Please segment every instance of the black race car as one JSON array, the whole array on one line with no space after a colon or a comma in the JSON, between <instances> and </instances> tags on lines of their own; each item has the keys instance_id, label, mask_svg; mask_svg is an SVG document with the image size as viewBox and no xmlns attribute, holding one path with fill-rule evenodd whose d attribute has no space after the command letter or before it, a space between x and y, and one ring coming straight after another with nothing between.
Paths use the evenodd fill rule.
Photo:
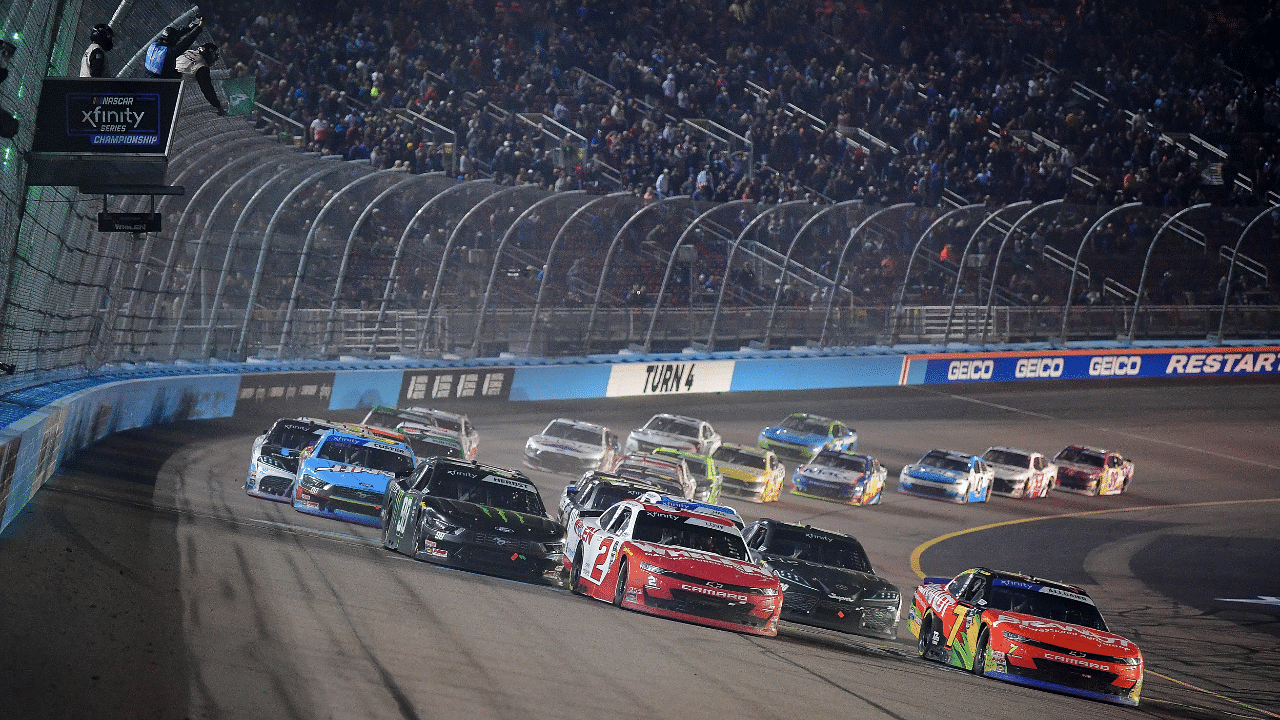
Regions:
<instances>
[{"instance_id":1,"label":"black race car","mask_svg":"<svg viewBox=\"0 0 1280 720\"><path fill-rule=\"evenodd\" d=\"M563 527L548 516L536 487L520 472L459 459L434 457L423 463L409 478L389 482L383 505L383 546L420 559L459 568L507 576L528 581L558 581L563 558Z\"/></svg>"},{"instance_id":2,"label":"black race car","mask_svg":"<svg viewBox=\"0 0 1280 720\"><path fill-rule=\"evenodd\" d=\"M625 477L599 470L589 470L576 482L566 485L559 502L559 520L567 529L577 517L598 517L615 503L625 499L634 499L647 492L663 492L657 484Z\"/></svg>"},{"instance_id":3,"label":"black race car","mask_svg":"<svg viewBox=\"0 0 1280 720\"><path fill-rule=\"evenodd\" d=\"M895 639L900 615L900 593L894 585L875 575L866 554L858 541L849 535L765 518L752 523L745 528L743 535L754 558L774 572L784 582L781 620L844 632Z\"/></svg>"}]
</instances>

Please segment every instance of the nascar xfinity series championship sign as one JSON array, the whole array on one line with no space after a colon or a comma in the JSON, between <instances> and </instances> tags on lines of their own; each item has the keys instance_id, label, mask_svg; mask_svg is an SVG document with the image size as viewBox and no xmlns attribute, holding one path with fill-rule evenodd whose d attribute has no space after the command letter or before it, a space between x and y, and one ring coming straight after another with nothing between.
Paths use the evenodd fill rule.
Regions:
<instances>
[{"instance_id":1,"label":"nascar xfinity series championship sign","mask_svg":"<svg viewBox=\"0 0 1280 720\"><path fill-rule=\"evenodd\" d=\"M68 78L46 78L43 83L32 150L32 160L27 180L28 185L62 185L161 184L179 107L182 84L181 80Z\"/></svg>"}]
</instances>

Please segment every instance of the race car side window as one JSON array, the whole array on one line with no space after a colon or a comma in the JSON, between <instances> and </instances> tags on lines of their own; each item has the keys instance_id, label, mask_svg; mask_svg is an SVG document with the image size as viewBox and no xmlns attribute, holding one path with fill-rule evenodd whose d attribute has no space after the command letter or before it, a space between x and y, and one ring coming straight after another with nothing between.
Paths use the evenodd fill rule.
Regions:
<instances>
[{"instance_id":1,"label":"race car side window","mask_svg":"<svg viewBox=\"0 0 1280 720\"><path fill-rule=\"evenodd\" d=\"M431 477L436 466L433 464L425 462L419 465L412 487L412 491L421 491L425 489Z\"/></svg>"},{"instance_id":2,"label":"race car side window","mask_svg":"<svg viewBox=\"0 0 1280 720\"><path fill-rule=\"evenodd\" d=\"M947 589L948 593L953 597L958 599L962 597L962 593L965 586L972 576L972 573L963 573L954 579L948 584Z\"/></svg>"},{"instance_id":3,"label":"race car side window","mask_svg":"<svg viewBox=\"0 0 1280 720\"><path fill-rule=\"evenodd\" d=\"M624 507L616 516L614 520L606 530L613 534L619 534L627 525L632 515L632 509L628 507Z\"/></svg>"},{"instance_id":4,"label":"race car side window","mask_svg":"<svg viewBox=\"0 0 1280 720\"><path fill-rule=\"evenodd\" d=\"M958 597L963 603L976 604L983 596L986 586L986 579L975 575L964 590L963 595Z\"/></svg>"},{"instance_id":5,"label":"race car side window","mask_svg":"<svg viewBox=\"0 0 1280 720\"><path fill-rule=\"evenodd\" d=\"M1033 469L1037 470L1037 471L1045 469L1045 460L1043 456L1035 456L1033 459Z\"/></svg>"},{"instance_id":6,"label":"race car side window","mask_svg":"<svg viewBox=\"0 0 1280 720\"><path fill-rule=\"evenodd\" d=\"M602 528L607 529L619 512L619 508L615 507L612 507L604 513L601 517L599 526Z\"/></svg>"}]
</instances>

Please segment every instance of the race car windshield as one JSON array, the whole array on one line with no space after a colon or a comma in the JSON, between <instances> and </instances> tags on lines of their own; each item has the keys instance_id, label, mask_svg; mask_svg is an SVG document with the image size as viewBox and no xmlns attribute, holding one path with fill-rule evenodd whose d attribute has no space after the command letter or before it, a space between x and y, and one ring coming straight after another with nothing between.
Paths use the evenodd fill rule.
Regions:
<instances>
[{"instance_id":1,"label":"race car windshield","mask_svg":"<svg viewBox=\"0 0 1280 720\"><path fill-rule=\"evenodd\" d=\"M615 474L625 477L650 483L660 488L663 492L683 496L685 491L679 479L673 476L653 472L649 469L627 466L621 466L615 470Z\"/></svg>"},{"instance_id":2,"label":"race car windshield","mask_svg":"<svg viewBox=\"0 0 1280 720\"><path fill-rule=\"evenodd\" d=\"M829 431L827 422L803 416L793 415L785 419L782 424L782 427L793 431L799 434L810 435L808 434L826 435Z\"/></svg>"},{"instance_id":3,"label":"race car windshield","mask_svg":"<svg viewBox=\"0 0 1280 720\"><path fill-rule=\"evenodd\" d=\"M665 513L645 511L637 519L632 536L633 540L704 551L739 560L745 560L747 556L745 544L740 536L716 528L690 522L691 518Z\"/></svg>"},{"instance_id":4,"label":"race car windshield","mask_svg":"<svg viewBox=\"0 0 1280 720\"><path fill-rule=\"evenodd\" d=\"M698 437L698 426L675 418L654 416L645 427L646 429L671 434L684 437Z\"/></svg>"},{"instance_id":5,"label":"race car windshield","mask_svg":"<svg viewBox=\"0 0 1280 720\"><path fill-rule=\"evenodd\" d=\"M591 429L560 422L553 422L544 431L544 435L580 443L595 445L601 445L601 436L599 432Z\"/></svg>"},{"instance_id":6,"label":"race car windshield","mask_svg":"<svg viewBox=\"0 0 1280 720\"><path fill-rule=\"evenodd\" d=\"M278 425L272 429L265 441L266 444L297 450L304 448L312 444L319 437L315 426L297 425Z\"/></svg>"},{"instance_id":7,"label":"race car windshield","mask_svg":"<svg viewBox=\"0 0 1280 720\"><path fill-rule=\"evenodd\" d=\"M367 415L362 424L377 427L389 429L395 429L397 426L406 421L415 422L424 422L426 418L420 418L404 413L386 411L375 409Z\"/></svg>"},{"instance_id":8,"label":"race car windshield","mask_svg":"<svg viewBox=\"0 0 1280 720\"><path fill-rule=\"evenodd\" d=\"M1101 455L1078 448L1066 448L1055 457L1055 460L1071 464L1076 464L1096 467L1101 468L1104 466L1104 459Z\"/></svg>"},{"instance_id":9,"label":"race car windshield","mask_svg":"<svg viewBox=\"0 0 1280 720\"><path fill-rule=\"evenodd\" d=\"M711 455L716 461L761 470L766 469L766 461L765 457L722 445Z\"/></svg>"},{"instance_id":10,"label":"race car windshield","mask_svg":"<svg viewBox=\"0 0 1280 720\"><path fill-rule=\"evenodd\" d=\"M532 515L545 515L544 507L537 493L512 485L484 480L486 476L483 472L476 473L450 468L444 472L437 472L429 483L425 493L433 496Z\"/></svg>"},{"instance_id":11,"label":"race car windshield","mask_svg":"<svg viewBox=\"0 0 1280 720\"><path fill-rule=\"evenodd\" d=\"M339 441L331 439L323 444L317 453L319 459L388 472L398 476L407 474L413 470L414 464L410 456L379 447Z\"/></svg>"},{"instance_id":12,"label":"race car windshield","mask_svg":"<svg viewBox=\"0 0 1280 720\"><path fill-rule=\"evenodd\" d=\"M1030 467L1030 457L1024 454L1005 450L992 449L983 454L983 459L990 463L995 464L1019 467Z\"/></svg>"},{"instance_id":13,"label":"race car windshield","mask_svg":"<svg viewBox=\"0 0 1280 720\"><path fill-rule=\"evenodd\" d=\"M871 573L872 569L869 560L860 544L855 539L834 537L828 535L785 528L777 528L763 552L773 555L813 563L862 572Z\"/></svg>"},{"instance_id":14,"label":"race car windshield","mask_svg":"<svg viewBox=\"0 0 1280 720\"><path fill-rule=\"evenodd\" d=\"M1059 622L1069 623L1103 631L1108 631L1106 624L1096 606L1082 600L1078 600L1058 594L1052 594L1035 589L995 584L987 589L987 608L1020 613Z\"/></svg>"},{"instance_id":15,"label":"race car windshield","mask_svg":"<svg viewBox=\"0 0 1280 720\"><path fill-rule=\"evenodd\" d=\"M938 451L934 451L929 453L922 459L920 464L945 470L967 472L969 468L968 462L960 458L953 457Z\"/></svg>"},{"instance_id":16,"label":"race car windshield","mask_svg":"<svg viewBox=\"0 0 1280 720\"><path fill-rule=\"evenodd\" d=\"M413 450L416 457L420 459L433 456L453 458L463 458L464 454L458 446L409 435L408 440L410 446Z\"/></svg>"},{"instance_id":17,"label":"race car windshield","mask_svg":"<svg viewBox=\"0 0 1280 720\"><path fill-rule=\"evenodd\" d=\"M867 462L864 456L848 454L822 453L810 461L811 465L858 472L864 472Z\"/></svg>"},{"instance_id":18,"label":"race car windshield","mask_svg":"<svg viewBox=\"0 0 1280 720\"><path fill-rule=\"evenodd\" d=\"M460 420L433 414L432 418L435 425L444 429L460 433L462 430L462 425Z\"/></svg>"},{"instance_id":19,"label":"race car windshield","mask_svg":"<svg viewBox=\"0 0 1280 720\"><path fill-rule=\"evenodd\" d=\"M584 503L583 510L604 510L623 500L634 499L647 492L652 492L647 488L612 485L598 485Z\"/></svg>"}]
</instances>

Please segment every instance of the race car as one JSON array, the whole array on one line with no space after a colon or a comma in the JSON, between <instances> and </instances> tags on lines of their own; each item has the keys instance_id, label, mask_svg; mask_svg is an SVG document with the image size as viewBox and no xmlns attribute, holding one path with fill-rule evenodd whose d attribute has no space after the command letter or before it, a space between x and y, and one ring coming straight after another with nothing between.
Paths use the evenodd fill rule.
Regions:
<instances>
[{"instance_id":1,"label":"race car","mask_svg":"<svg viewBox=\"0 0 1280 720\"><path fill-rule=\"evenodd\" d=\"M426 460L411 477L394 480L386 489L381 521L384 547L420 559L452 567L500 575L533 582L559 582L563 560L563 527L548 516L537 489L523 473L465 460L437 457Z\"/></svg>"},{"instance_id":2,"label":"race car","mask_svg":"<svg viewBox=\"0 0 1280 720\"><path fill-rule=\"evenodd\" d=\"M880 503L888 472L875 457L858 453L830 450L823 450L806 463L795 470L792 477L792 494L842 502L852 505L871 505Z\"/></svg>"},{"instance_id":3,"label":"race car","mask_svg":"<svg viewBox=\"0 0 1280 720\"><path fill-rule=\"evenodd\" d=\"M917 637L920 656L993 678L1117 704L1136 706L1140 700L1144 666L1142 653L1134 643L1110 631L1092 599L1079 587L1015 573L976 568L951 578L926 578L916 590L908 616L909 630Z\"/></svg>"},{"instance_id":4,"label":"race car","mask_svg":"<svg viewBox=\"0 0 1280 720\"><path fill-rule=\"evenodd\" d=\"M631 479L649 482L659 486L665 494L693 499L697 487L696 482L683 458L642 453L630 453L621 457L612 472L617 475Z\"/></svg>"},{"instance_id":5,"label":"race car","mask_svg":"<svg viewBox=\"0 0 1280 720\"><path fill-rule=\"evenodd\" d=\"M714 503L718 500L721 490L722 478L713 458L681 450L670 448L657 448L652 453L659 456L668 456L683 459L696 484L696 488L691 498L702 502Z\"/></svg>"},{"instance_id":6,"label":"race car","mask_svg":"<svg viewBox=\"0 0 1280 720\"><path fill-rule=\"evenodd\" d=\"M626 443L626 453L641 452L648 453L659 447L668 447L683 450L701 455L711 455L721 442L721 437L710 424L705 421L683 416L662 413L654 415L642 428L632 430Z\"/></svg>"},{"instance_id":7,"label":"race car","mask_svg":"<svg viewBox=\"0 0 1280 720\"><path fill-rule=\"evenodd\" d=\"M842 422L821 416L794 412L777 425L764 428L759 435L758 443L761 448L774 451L778 457L798 461L807 461L823 450L857 450L857 433Z\"/></svg>"},{"instance_id":8,"label":"race car","mask_svg":"<svg viewBox=\"0 0 1280 720\"><path fill-rule=\"evenodd\" d=\"M416 458L420 461L428 457L438 456L464 459L466 454L461 440L457 433L433 426L422 426L411 423L404 423L396 429L404 436L405 440L413 450Z\"/></svg>"},{"instance_id":9,"label":"race car","mask_svg":"<svg viewBox=\"0 0 1280 720\"><path fill-rule=\"evenodd\" d=\"M898 488L900 492L949 501L957 503L986 502L990 495L993 473L982 458L955 451L935 449L928 452L917 463L904 466L900 472Z\"/></svg>"},{"instance_id":10,"label":"race car","mask_svg":"<svg viewBox=\"0 0 1280 720\"><path fill-rule=\"evenodd\" d=\"M1018 498L1045 498L1056 481L1058 470L1057 466L1047 461L1042 453L1014 448L998 447L990 447L981 455L994 474L990 492L995 494Z\"/></svg>"},{"instance_id":11,"label":"race car","mask_svg":"<svg viewBox=\"0 0 1280 720\"><path fill-rule=\"evenodd\" d=\"M473 459L477 456L479 438L478 433L465 415L427 407L411 407L404 410L388 406L376 406L368 412L362 424L390 429L417 424L421 426L433 426L457 433L467 459Z\"/></svg>"},{"instance_id":12,"label":"race car","mask_svg":"<svg viewBox=\"0 0 1280 720\"><path fill-rule=\"evenodd\" d=\"M780 495L785 475L785 468L772 451L736 444L722 444L712 455L722 476L721 495L739 497L755 502L775 502Z\"/></svg>"},{"instance_id":13,"label":"race car","mask_svg":"<svg viewBox=\"0 0 1280 720\"><path fill-rule=\"evenodd\" d=\"M563 473L575 475L594 469L607 469L613 466L619 453L618 437L606 427L581 421L560 418L551 421L542 432L529 438L526 442L524 453L524 466L552 473Z\"/></svg>"},{"instance_id":14,"label":"race car","mask_svg":"<svg viewBox=\"0 0 1280 720\"><path fill-rule=\"evenodd\" d=\"M595 527L581 527L579 544L572 552L569 584L572 591L641 612L719 628L774 637L783 598L777 576L752 562L734 519L712 506L649 493L637 499L618 502L603 514Z\"/></svg>"},{"instance_id":15,"label":"race car","mask_svg":"<svg viewBox=\"0 0 1280 720\"><path fill-rule=\"evenodd\" d=\"M900 616L900 594L896 586L874 574L869 560L859 542L850 535L764 518L748 525L743 534L749 550L758 563L774 572L782 582L783 600L781 619L843 632L895 639Z\"/></svg>"},{"instance_id":16,"label":"race car","mask_svg":"<svg viewBox=\"0 0 1280 720\"><path fill-rule=\"evenodd\" d=\"M1065 448L1054 457L1054 462L1058 467L1056 487L1066 491L1095 495L1108 495L1125 493L1132 479L1134 470L1133 463L1115 452L1087 446L1072 445Z\"/></svg>"},{"instance_id":17,"label":"race car","mask_svg":"<svg viewBox=\"0 0 1280 720\"><path fill-rule=\"evenodd\" d=\"M386 487L391 480L412 475L416 460L410 447L406 444L348 424L345 428L329 430L310 448L303 452L293 496L293 507L301 512L344 520L375 527L379 524Z\"/></svg>"},{"instance_id":18,"label":"race car","mask_svg":"<svg viewBox=\"0 0 1280 720\"><path fill-rule=\"evenodd\" d=\"M279 419L264 433L256 438L252 446L249 469L245 489L248 495L280 502L291 502L301 451L313 444L327 431L340 425L324 420L303 417Z\"/></svg>"},{"instance_id":19,"label":"race car","mask_svg":"<svg viewBox=\"0 0 1280 720\"><path fill-rule=\"evenodd\" d=\"M559 514L558 521L567 528L571 528L574 520L580 517L585 518L596 518L614 503L624 499L632 499L648 492L661 492L661 488L649 482L634 480L599 470L593 470L585 473L578 481L568 484L562 492L559 503Z\"/></svg>"}]
</instances>

